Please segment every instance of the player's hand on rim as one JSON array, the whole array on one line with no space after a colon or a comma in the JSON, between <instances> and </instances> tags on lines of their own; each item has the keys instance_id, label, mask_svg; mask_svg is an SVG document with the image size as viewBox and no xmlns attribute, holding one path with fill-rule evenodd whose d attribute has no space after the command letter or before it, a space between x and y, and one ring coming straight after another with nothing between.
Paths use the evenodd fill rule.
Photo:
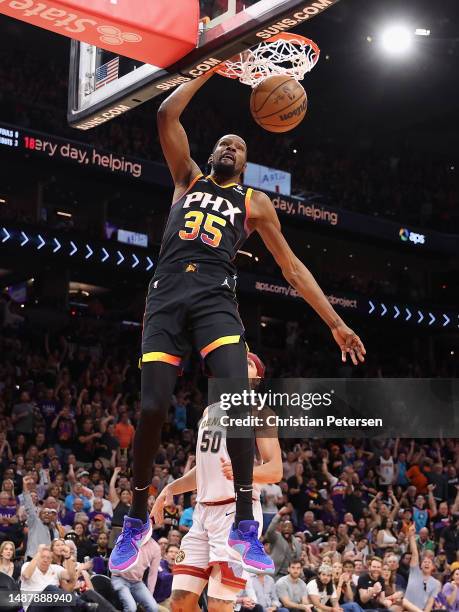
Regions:
<instances>
[{"instance_id":1,"label":"player's hand on rim","mask_svg":"<svg viewBox=\"0 0 459 612\"><path fill-rule=\"evenodd\" d=\"M364 362L365 360L366 350L360 338L353 330L343 323L341 323L332 329L332 333L334 338L341 350L341 354L342 362L346 362L347 358L348 354L351 360L354 365L358 365L359 362Z\"/></svg>"}]
</instances>

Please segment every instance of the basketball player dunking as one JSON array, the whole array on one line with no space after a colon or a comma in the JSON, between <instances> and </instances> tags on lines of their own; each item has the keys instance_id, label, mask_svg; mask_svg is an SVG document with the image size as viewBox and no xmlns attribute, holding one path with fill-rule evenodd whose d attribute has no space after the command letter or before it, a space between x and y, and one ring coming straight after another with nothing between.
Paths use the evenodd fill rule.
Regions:
<instances>
[{"instance_id":1,"label":"basketball player dunking","mask_svg":"<svg viewBox=\"0 0 459 612\"><path fill-rule=\"evenodd\" d=\"M328 326L341 351L343 361L349 356L355 365L364 360L365 349L360 339L339 317L308 270L293 253L282 234L274 206L266 194L241 186L240 178L246 166L247 148L243 139L236 135L226 135L218 140L209 158L210 176L203 176L197 164L191 159L189 144L180 116L194 95L210 77L205 76L183 84L162 103L158 113L158 127L161 146L175 184L174 198L164 234L157 269L148 289L142 341L141 412L133 446L133 504L110 558L109 568L121 572L136 563L139 547L151 537L151 523L147 513L147 501L154 459L160 443L161 429L167 414L181 361L191 342L195 345L214 377L248 382L243 325L239 316L235 294L236 272L233 261L239 248L252 231L257 231L280 267L285 278L315 310ZM236 513L228 544L236 552L244 549L241 559L245 567L258 571L263 564L267 571L273 571L272 559L261 552L257 535L258 527L252 513L252 483L254 439L229 436L226 443L232 464L236 504Z\"/></svg>"},{"instance_id":2,"label":"basketball player dunking","mask_svg":"<svg viewBox=\"0 0 459 612\"><path fill-rule=\"evenodd\" d=\"M198 600L204 588L208 583L208 612L232 612L238 592L245 588L246 574L240 564L234 562L226 547L227 535L233 521L235 509L233 484L231 480L231 466L226 446L226 432L220 421L223 413L217 403L206 408L199 426L196 450L196 466L183 476L165 487L155 502L151 514L157 524L164 521L163 511L171 496L197 490L197 504L194 511L192 527L183 539L173 569L174 576L172 585L171 612L198 610ZM259 427L255 433L257 452L261 461L253 470L253 512L259 523L261 532L262 520L262 510L260 500L260 485L280 481L283 472L281 452L276 429ZM260 359L252 353L247 354L248 378L256 384L255 380L263 377L265 368ZM257 412L257 416L263 417L263 412Z\"/></svg>"}]
</instances>

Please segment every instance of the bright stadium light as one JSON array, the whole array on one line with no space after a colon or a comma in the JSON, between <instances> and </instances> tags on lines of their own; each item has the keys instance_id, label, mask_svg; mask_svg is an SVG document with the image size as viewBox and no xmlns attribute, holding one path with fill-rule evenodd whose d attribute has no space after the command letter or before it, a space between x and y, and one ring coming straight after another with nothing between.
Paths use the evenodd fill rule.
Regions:
<instances>
[{"instance_id":1,"label":"bright stadium light","mask_svg":"<svg viewBox=\"0 0 459 612\"><path fill-rule=\"evenodd\" d=\"M389 26L382 32L381 39L382 47L386 53L395 56L401 56L407 54L411 49L413 42L413 31L404 25L399 24Z\"/></svg>"}]
</instances>

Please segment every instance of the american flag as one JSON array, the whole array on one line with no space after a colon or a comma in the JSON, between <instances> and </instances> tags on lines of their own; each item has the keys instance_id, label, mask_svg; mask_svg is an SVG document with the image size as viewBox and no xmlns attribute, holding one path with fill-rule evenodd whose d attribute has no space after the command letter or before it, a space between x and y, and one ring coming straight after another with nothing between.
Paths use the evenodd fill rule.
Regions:
<instances>
[{"instance_id":1,"label":"american flag","mask_svg":"<svg viewBox=\"0 0 459 612\"><path fill-rule=\"evenodd\" d=\"M97 68L95 74L95 88L96 90L114 80L118 79L119 65L119 58L118 56L113 59Z\"/></svg>"}]
</instances>

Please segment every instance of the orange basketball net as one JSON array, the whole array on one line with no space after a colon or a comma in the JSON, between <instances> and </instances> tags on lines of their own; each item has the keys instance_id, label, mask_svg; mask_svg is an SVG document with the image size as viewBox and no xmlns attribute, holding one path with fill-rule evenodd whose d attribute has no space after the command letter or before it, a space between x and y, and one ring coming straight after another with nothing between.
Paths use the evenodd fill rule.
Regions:
<instances>
[{"instance_id":1,"label":"orange basketball net","mask_svg":"<svg viewBox=\"0 0 459 612\"><path fill-rule=\"evenodd\" d=\"M255 87L268 77L276 75L287 75L297 80L302 80L307 72L313 68L319 59L320 50L316 43L309 39L300 35L289 33L280 33L254 47L225 62L216 72L228 78L238 79L241 83Z\"/></svg>"}]
</instances>

